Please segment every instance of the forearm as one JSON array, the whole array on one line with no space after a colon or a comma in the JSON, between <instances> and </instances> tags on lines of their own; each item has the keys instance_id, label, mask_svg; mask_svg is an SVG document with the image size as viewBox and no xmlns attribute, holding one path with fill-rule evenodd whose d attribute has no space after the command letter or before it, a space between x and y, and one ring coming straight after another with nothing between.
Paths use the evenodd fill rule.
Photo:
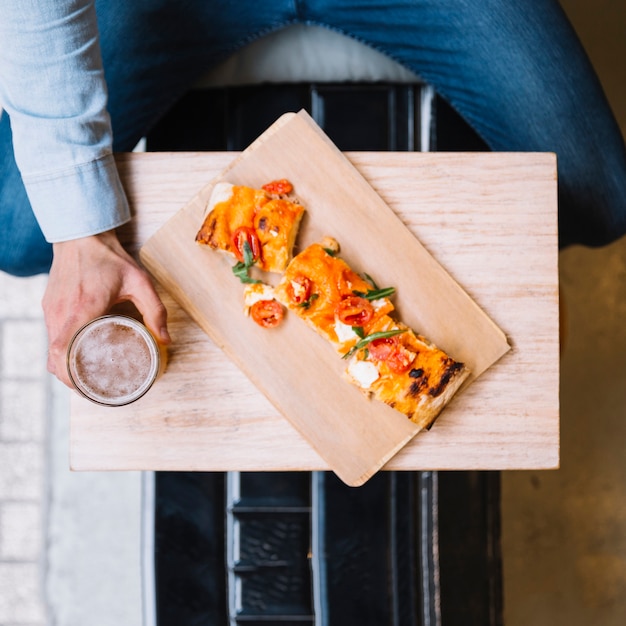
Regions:
<instances>
[{"instance_id":1,"label":"forearm","mask_svg":"<svg viewBox=\"0 0 626 626\"><path fill-rule=\"evenodd\" d=\"M128 208L111 152L112 141L110 121L106 109L106 89L99 48L96 16L92 0L3 0L0 5L0 101L10 116L16 158L34 211L47 239L53 242L72 239L112 229L130 219Z\"/></svg>"}]
</instances>

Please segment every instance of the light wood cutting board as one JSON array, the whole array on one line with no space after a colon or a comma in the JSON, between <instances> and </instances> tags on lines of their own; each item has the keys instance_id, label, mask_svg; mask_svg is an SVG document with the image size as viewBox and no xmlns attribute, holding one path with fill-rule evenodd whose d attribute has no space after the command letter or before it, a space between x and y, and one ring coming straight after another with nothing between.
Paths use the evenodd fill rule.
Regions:
<instances>
[{"instance_id":1,"label":"light wood cutting board","mask_svg":"<svg viewBox=\"0 0 626 626\"><path fill-rule=\"evenodd\" d=\"M184 207L169 220L142 246L140 259L179 304L303 436L344 482L354 486L364 483L420 430L403 416L380 402L369 401L340 377L344 364L324 341L293 316L287 315L284 325L270 331L262 329L243 315L242 286L231 272L231 263L222 255L194 243L212 187L220 180L257 187L276 178L289 178L307 211L297 242L301 248L327 234L337 238L342 248L341 256L358 271L370 273L379 285L397 287L395 301L400 318L470 367L474 380L510 349L504 334L431 256L352 165L304 112L283 116L216 179L211 181Z\"/></svg>"}]
</instances>

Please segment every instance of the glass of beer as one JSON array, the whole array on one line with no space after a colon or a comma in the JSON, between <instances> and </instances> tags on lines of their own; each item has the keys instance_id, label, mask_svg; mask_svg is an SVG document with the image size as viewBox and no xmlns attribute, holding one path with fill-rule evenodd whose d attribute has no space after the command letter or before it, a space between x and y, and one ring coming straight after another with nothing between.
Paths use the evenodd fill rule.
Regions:
<instances>
[{"instance_id":1,"label":"glass of beer","mask_svg":"<svg viewBox=\"0 0 626 626\"><path fill-rule=\"evenodd\" d=\"M143 396L151 387L165 367L165 351L145 326L134 318L123 315L110 314L100 317L86 324L75 334L68 348L67 365L70 378L74 386L81 395L98 404L110 406L121 406L131 403Z\"/></svg>"}]
</instances>

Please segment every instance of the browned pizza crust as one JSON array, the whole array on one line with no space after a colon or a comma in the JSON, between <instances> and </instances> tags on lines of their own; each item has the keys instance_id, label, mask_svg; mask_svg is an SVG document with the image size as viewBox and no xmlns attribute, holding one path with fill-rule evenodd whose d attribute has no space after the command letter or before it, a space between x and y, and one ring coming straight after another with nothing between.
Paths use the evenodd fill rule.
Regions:
<instances>
[{"instance_id":1,"label":"browned pizza crust","mask_svg":"<svg viewBox=\"0 0 626 626\"><path fill-rule=\"evenodd\" d=\"M370 300L371 308L370 315L362 325L352 326L341 322L342 302L358 294L373 292L372 284L353 271L345 261L336 256L337 245L331 240L324 243L311 245L294 257L274 291L275 297L330 343L346 361L346 378L358 387L367 396L385 403L403 414L423 428L428 429L468 376L470 370L392 316L394 308L388 296ZM368 343L374 337L379 337Z\"/></svg>"},{"instance_id":2,"label":"browned pizza crust","mask_svg":"<svg viewBox=\"0 0 626 626\"><path fill-rule=\"evenodd\" d=\"M392 372L384 362L376 364L379 376L370 386L365 388L351 376L349 364L345 375L367 395L385 403L402 413L424 429L429 428L469 375L469 370L461 363L456 361L424 338L408 328L401 336L403 345L409 350L417 354L409 369L401 373ZM354 356L356 362L364 357ZM402 324L395 325L403 328Z\"/></svg>"},{"instance_id":3,"label":"browned pizza crust","mask_svg":"<svg viewBox=\"0 0 626 626\"><path fill-rule=\"evenodd\" d=\"M304 213L304 207L293 198L286 195L269 192L263 188L259 189L222 182L215 185L207 206L206 215L196 237L196 242L230 254L238 258L235 243L238 230L245 229L253 236L257 238L260 245L260 255L254 264L262 270L272 272L283 272L292 257L292 251L302 217Z\"/></svg>"}]
</instances>

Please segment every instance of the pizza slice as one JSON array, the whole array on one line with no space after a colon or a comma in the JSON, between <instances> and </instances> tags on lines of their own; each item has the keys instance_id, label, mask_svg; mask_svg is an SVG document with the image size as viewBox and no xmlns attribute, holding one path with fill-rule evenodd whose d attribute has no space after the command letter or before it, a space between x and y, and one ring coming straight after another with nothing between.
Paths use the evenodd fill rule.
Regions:
<instances>
[{"instance_id":1,"label":"pizza slice","mask_svg":"<svg viewBox=\"0 0 626 626\"><path fill-rule=\"evenodd\" d=\"M368 327L381 317L392 311L394 306L384 292L374 289L373 285L350 268L347 263L336 255L339 249L337 241L329 237L319 243L311 244L292 259L275 291L275 297L289 309L293 311L314 330L328 340L339 352L349 350L359 338L353 329L357 327Z\"/></svg>"},{"instance_id":2,"label":"pizza slice","mask_svg":"<svg viewBox=\"0 0 626 626\"><path fill-rule=\"evenodd\" d=\"M426 339L405 325L387 317L377 326L380 330L373 329L348 353L347 378L367 395L385 403L404 414L422 428L428 429L468 376L469 370Z\"/></svg>"},{"instance_id":3,"label":"pizza slice","mask_svg":"<svg viewBox=\"0 0 626 626\"><path fill-rule=\"evenodd\" d=\"M323 242L310 245L293 258L273 293L274 297L330 343L346 362L345 376L366 395L383 402L402 413L422 428L428 429L470 373L466 367L392 316L394 308L390 298L395 290L391 288L380 289L371 279L361 277L337 256L339 246L335 240L328 238Z\"/></svg>"},{"instance_id":4,"label":"pizza slice","mask_svg":"<svg viewBox=\"0 0 626 626\"><path fill-rule=\"evenodd\" d=\"M196 236L196 242L230 254L240 263L253 264L263 271L274 272L283 272L292 257L292 251L302 217L305 209L292 195L293 187L287 180L277 180L264 185L260 189L223 182L217 183L214 187L208 202L204 220Z\"/></svg>"}]
</instances>

